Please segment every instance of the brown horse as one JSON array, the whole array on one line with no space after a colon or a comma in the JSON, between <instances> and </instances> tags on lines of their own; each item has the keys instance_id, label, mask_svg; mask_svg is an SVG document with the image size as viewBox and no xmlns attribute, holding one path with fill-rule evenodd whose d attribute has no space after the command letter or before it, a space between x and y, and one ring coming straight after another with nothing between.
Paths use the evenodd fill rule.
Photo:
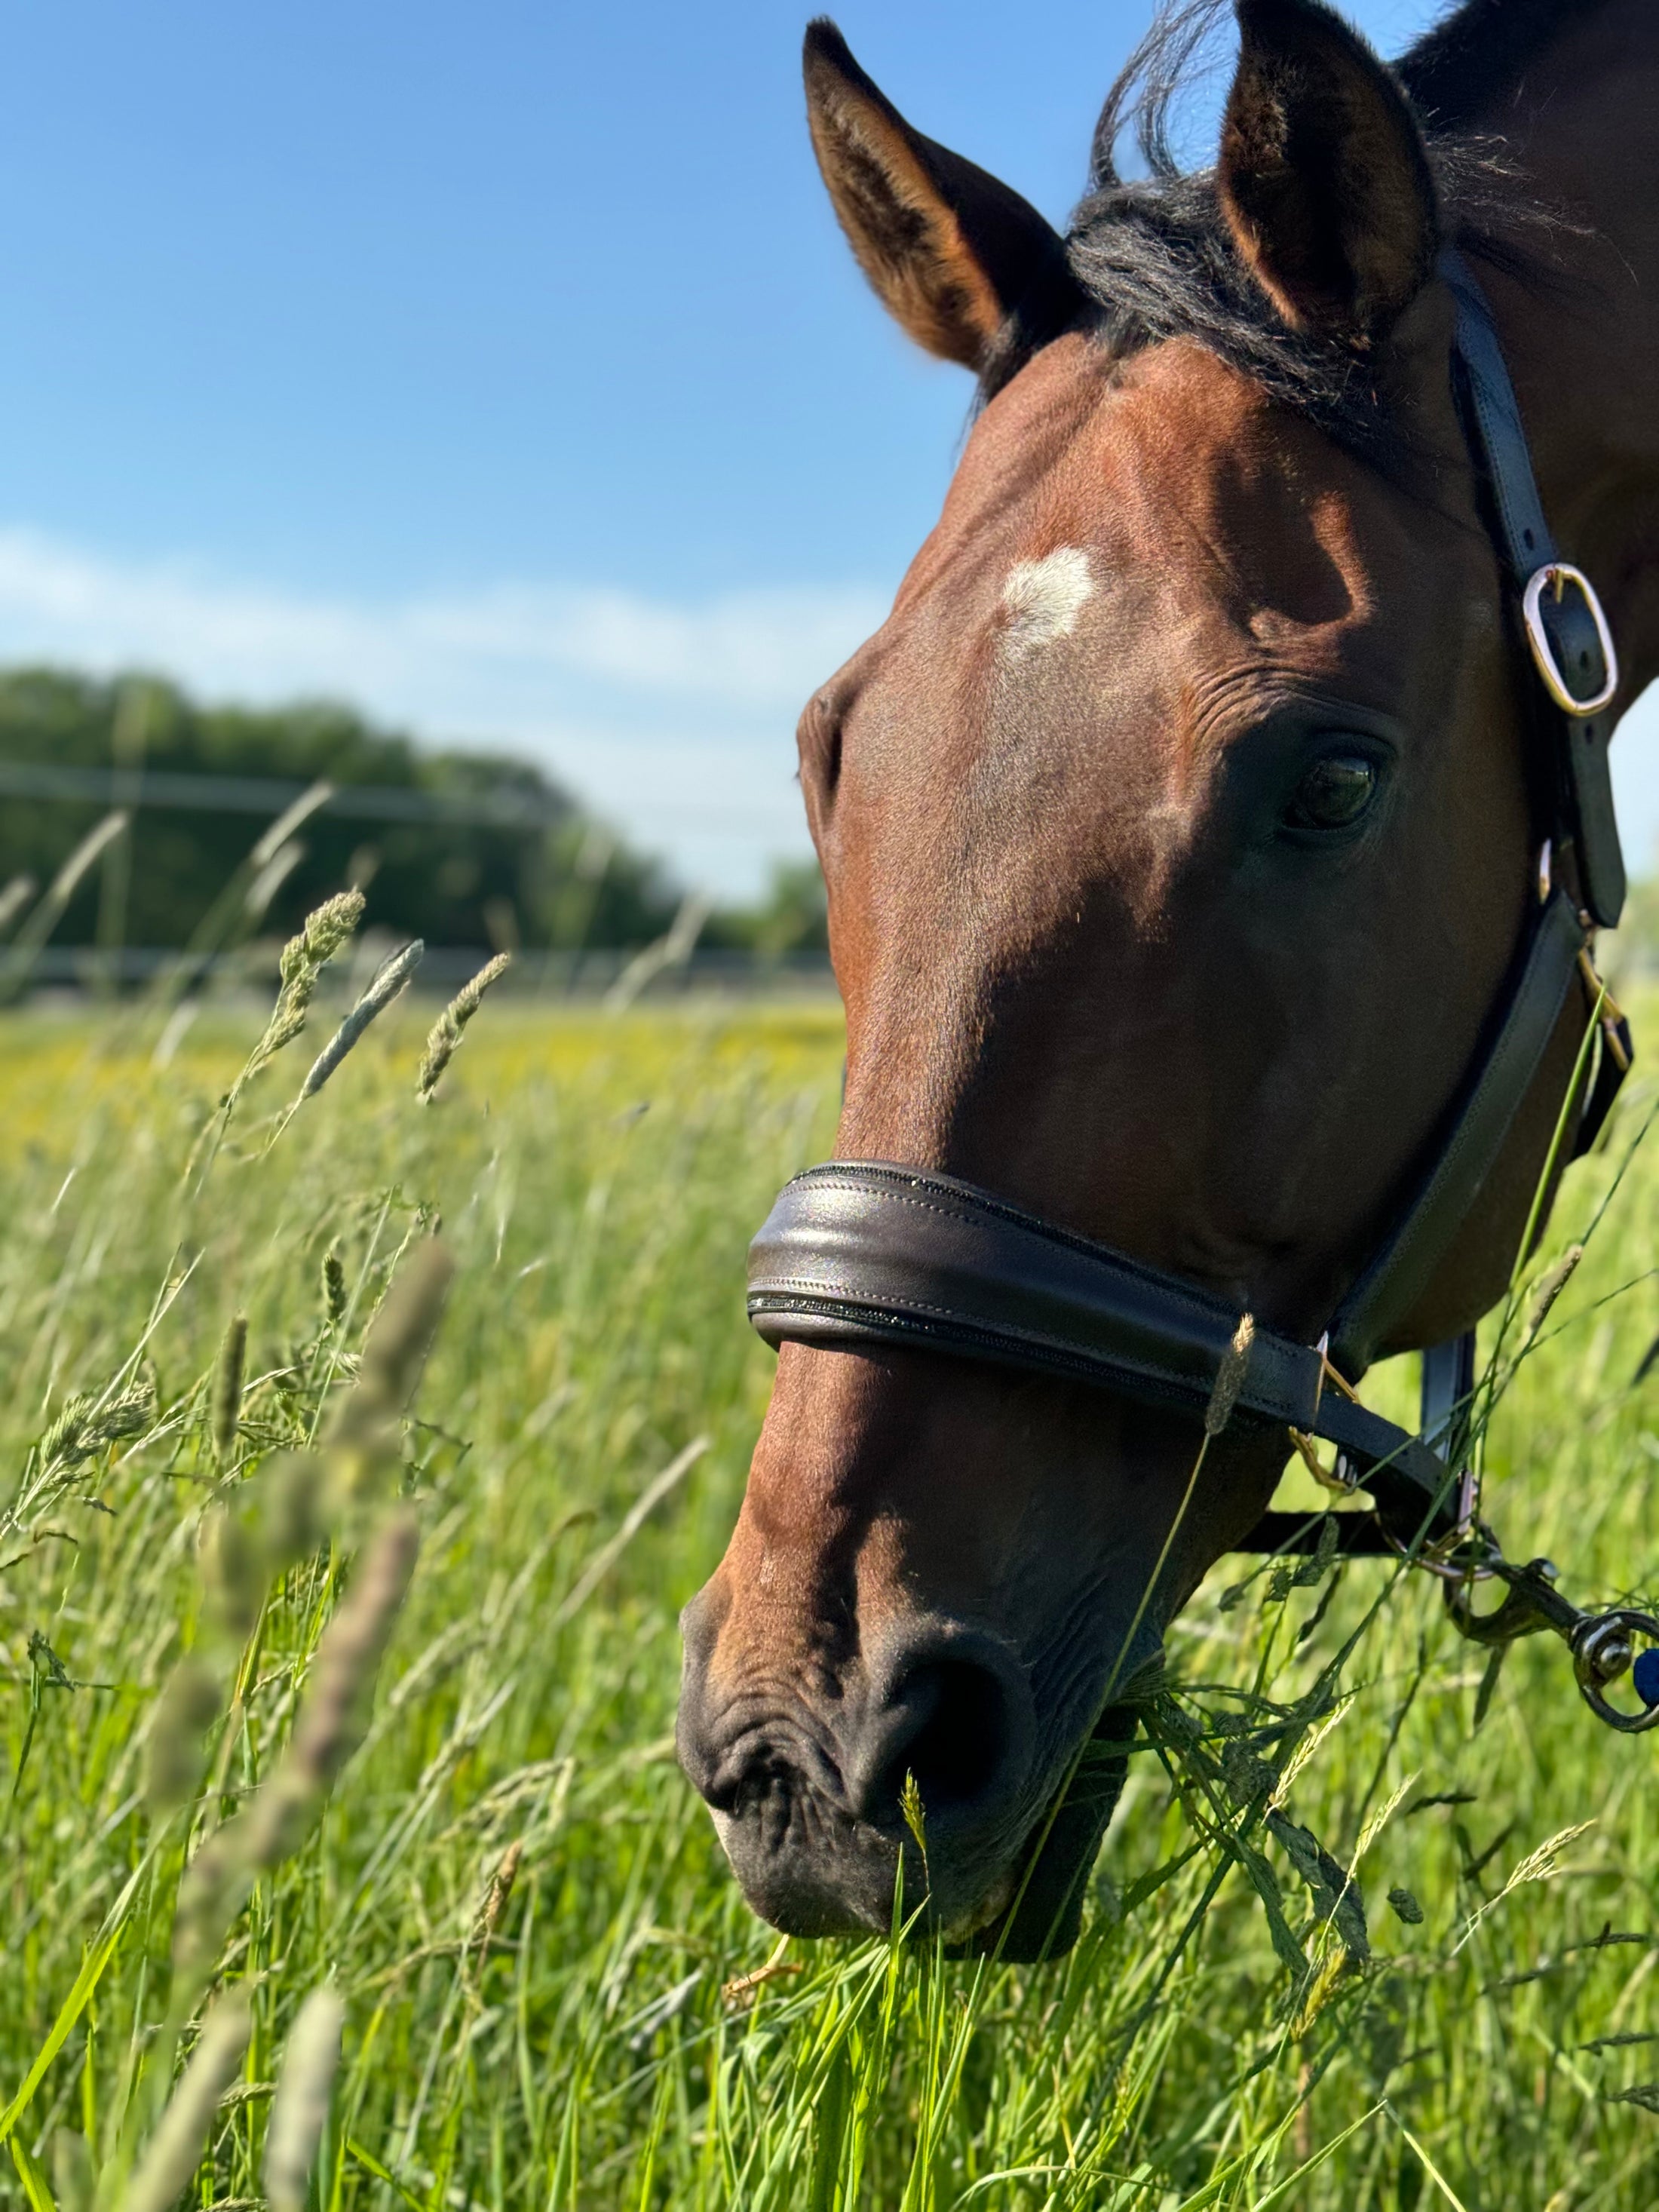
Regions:
<instances>
[{"instance_id":1,"label":"brown horse","mask_svg":"<svg viewBox=\"0 0 1659 2212\"><path fill-rule=\"evenodd\" d=\"M1237 0L1241 46L1212 173L1174 173L1156 100L1141 112L1151 179L1121 183L1112 166L1125 94L1108 102L1090 191L1064 241L1012 191L911 129L823 22L805 43L810 125L836 211L876 292L915 338L978 374L983 404L941 515L881 629L809 704L799 729L800 780L825 877L849 1050L837 1155L946 1171L1227 1299L1273 1328L1310 1341L1401 1203L1462 1085L1522 933L1540 842L1524 744L1527 683L1449 373L1454 305L1437 258L1454 241L1486 287L1519 393L1546 509L1568 557L1596 580L1619 642L1625 704L1659 671L1659 245L1654 179L1659 18L1650 0L1468 0L1391 71L1317 0ZM1154 1675L1164 1626L1268 1501L1285 1458L1285 1429L1235 1424L1212 1448L1182 1514L1198 1430L1192 1415L1072 1382L907 1351L787 1345L727 1557L688 1612L680 1750L755 1909L799 1934L887 1928L904 1850L900 1790L914 1773L927 1810L930 1910L945 1929L1019 1957L1069 1941L1109 1804L1054 1805L1089 1732L1123 1737L1122 1703ZM1504 1291L1584 1026L1571 1005L1453 1251L1378 1350L1418 1349L1468 1328ZM1150 77L1167 76L1180 24L1151 54Z\"/></svg>"}]
</instances>

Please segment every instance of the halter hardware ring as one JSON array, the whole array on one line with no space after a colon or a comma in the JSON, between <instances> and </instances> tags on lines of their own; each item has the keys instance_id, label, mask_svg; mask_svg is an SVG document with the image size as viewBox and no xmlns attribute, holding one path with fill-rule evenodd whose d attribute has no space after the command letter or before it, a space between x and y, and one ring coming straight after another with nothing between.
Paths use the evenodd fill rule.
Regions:
<instances>
[{"instance_id":1,"label":"halter hardware ring","mask_svg":"<svg viewBox=\"0 0 1659 2212\"><path fill-rule=\"evenodd\" d=\"M1611 630L1595 591L1582 570L1566 562L1551 562L1536 569L1525 586L1522 604L1523 621L1528 641L1536 667L1553 700L1565 714L1580 718L1594 717L1609 706L1620 686L1620 671ZM1569 583L1580 592L1595 627L1606 673L1603 686L1588 700L1577 697L1568 688L1543 617L1543 597L1547 589L1558 604Z\"/></svg>"},{"instance_id":2,"label":"halter hardware ring","mask_svg":"<svg viewBox=\"0 0 1659 2212\"><path fill-rule=\"evenodd\" d=\"M1645 1710L1637 1713L1620 1711L1605 1697L1606 1687L1634 1668L1638 1636L1659 1647L1659 1620L1645 1612L1621 1607L1598 1613L1583 1613L1556 1591L1554 1563L1538 1558L1523 1567L1512 1566L1494 1552L1495 1571L1508 1585L1503 1603L1490 1613L1476 1614L1470 1602L1471 1574L1458 1586L1447 1576L1446 1604L1455 1625L1471 1641L1494 1650L1547 1628L1561 1637L1568 1646L1580 1695L1597 1718L1620 1733L1639 1734L1659 1726L1659 1699L1636 1665L1637 1687Z\"/></svg>"},{"instance_id":3,"label":"halter hardware ring","mask_svg":"<svg viewBox=\"0 0 1659 2212\"><path fill-rule=\"evenodd\" d=\"M1646 1705L1642 1712L1632 1715L1612 1705L1603 1695L1604 1686L1630 1669L1635 1656L1632 1639L1639 1634L1659 1644L1659 1621L1648 1613L1618 1607L1602 1614L1587 1617L1570 1639L1576 1677L1582 1696L1599 1719L1622 1733L1642 1733L1659 1724L1659 1703Z\"/></svg>"}]
</instances>

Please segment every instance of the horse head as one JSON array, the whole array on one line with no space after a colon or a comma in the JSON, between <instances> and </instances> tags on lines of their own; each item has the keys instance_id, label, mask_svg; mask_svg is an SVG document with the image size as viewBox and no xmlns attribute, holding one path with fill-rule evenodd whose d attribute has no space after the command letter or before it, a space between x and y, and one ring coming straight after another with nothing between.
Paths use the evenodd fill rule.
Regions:
<instances>
[{"instance_id":1,"label":"horse head","mask_svg":"<svg viewBox=\"0 0 1659 2212\"><path fill-rule=\"evenodd\" d=\"M1464 1079L1519 940L1537 866L1524 687L1449 373L1455 307L1437 258L1492 211L1425 131L1398 78L1316 0L1237 0L1241 44L1212 173L1120 182L1109 106L1091 192L1066 241L1010 189L912 129L823 21L807 33L805 73L812 140L840 222L876 291L913 338L976 374L982 400L944 507L884 624L809 703L799 726L800 782L829 891L832 957L847 1009L846 1091L836 1155L945 1172L1203 1289L1287 1335L1316 1339L1409 1188ZM1287 1454L1284 1427L1236 1421L1207 1448L1192 1411L917 1349L786 1345L731 1547L688 1612L679 1746L750 1902L781 1929L807 1935L890 1926L898 1874L948 1936L1029 1958L1070 1942L1134 1717L1173 1615L1268 1503ZM1505 1285L1583 1027L1577 1007L1564 1019L1453 1252L1377 1351L1417 1348L1469 1328ZM907 1777L922 1805L927 1866L906 1832Z\"/></svg>"}]
</instances>

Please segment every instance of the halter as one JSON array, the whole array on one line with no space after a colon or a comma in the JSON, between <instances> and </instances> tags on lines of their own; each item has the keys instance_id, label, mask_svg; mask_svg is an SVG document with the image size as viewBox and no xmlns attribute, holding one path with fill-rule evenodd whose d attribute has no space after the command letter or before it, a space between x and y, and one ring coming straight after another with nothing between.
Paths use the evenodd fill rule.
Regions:
<instances>
[{"instance_id":1,"label":"halter","mask_svg":"<svg viewBox=\"0 0 1659 2212\"><path fill-rule=\"evenodd\" d=\"M1373 1510L1312 1517L1269 1511L1237 1548L1281 1554L1334 1548L1346 1556L1395 1553L1443 1577L1454 1622L1474 1641L1497 1646L1547 1626L1567 1640L1581 1692L1599 1718L1627 1733L1659 1724L1659 1652L1644 1652L1634 1672L1644 1711L1621 1711L1603 1693L1632 1664L1638 1637L1659 1645L1659 1619L1626 1608L1588 1615L1559 1595L1548 1560L1514 1565L1476 1514L1475 1480L1461 1468L1476 1383L1474 1330L1423 1352L1420 1432L1415 1436L1359 1405L1351 1386L1413 1310L1454 1245L1493 1168L1574 989L1588 992L1597 1029L1588 1066L1581 1061L1577 1158L1595 1142L1631 1060L1630 1031L1592 965L1595 928L1617 924L1626 886L1607 768L1618 664L1604 614L1588 578L1559 559L1544 516L1518 405L1490 308L1467 264L1448 251L1440 269L1455 299L1453 386L1516 615L1540 684L1533 690L1540 812L1547 833L1521 941L1468 1078L1418 1189L1312 1346L1256 1326L1236 1405L1248 1416L1286 1430L1322 1481L1345 1495L1364 1488ZM764 1340L845 1347L903 1345L1089 1382L1141 1401L1203 1414L1240 1321L1237 1310L1204 1290L1062 1229L959 1179L890 1164L831 1161L787 1184L750 1250L748 1313ZM1493 1577L1506 1585L1502 1604L1483 1615L1471 1603L1474 1582ZM1336 1447L1334 1474L1320 1468L1311 1439Z\"/></svg>"}]
</instances>

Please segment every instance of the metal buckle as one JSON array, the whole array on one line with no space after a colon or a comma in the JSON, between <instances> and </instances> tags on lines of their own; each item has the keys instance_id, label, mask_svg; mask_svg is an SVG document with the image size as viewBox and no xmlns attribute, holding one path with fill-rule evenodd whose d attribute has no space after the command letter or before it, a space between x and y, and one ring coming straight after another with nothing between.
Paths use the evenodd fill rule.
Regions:
<instances>
[{"instance_id":1,"label":"metal buckle","mask_svg":"<svg viewBox=\"0 0 1659 2212\"><path fill-rule=\"evenodd\" d=\"M1594 587L1581 570L1567 562L1544 563L1530 578L1524 589L1522 608L1526 635L1538 671L1553 699L1564 712L1585 719L1597 714L1610 704L1619 688L1620 676L1617 657L1609 626ZM1591 698L1579 699L1568 689L1543 618L1542 601L1545 590L1551 590L1558 605L1568 583L1578 589L1593 619L1604 661L1606 682Z\"/></svg>"}]
</instances>

